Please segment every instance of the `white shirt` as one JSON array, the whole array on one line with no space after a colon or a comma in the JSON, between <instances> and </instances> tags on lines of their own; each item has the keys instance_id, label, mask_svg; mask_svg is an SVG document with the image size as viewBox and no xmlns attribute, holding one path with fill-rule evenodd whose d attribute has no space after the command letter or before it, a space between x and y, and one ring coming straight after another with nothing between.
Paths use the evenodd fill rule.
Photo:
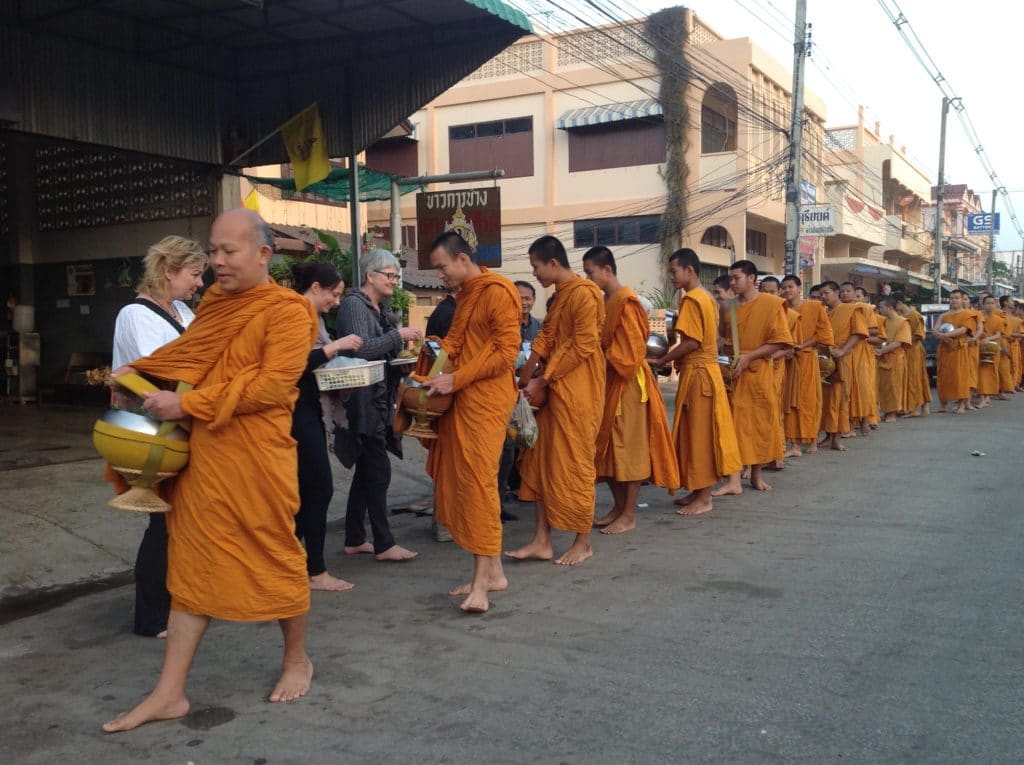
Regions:
<instances>
[{"instance_id":1,"label":"white shirt","mask_svg":"<svg viewBox=\"0 0 1024 765\"><path fill-rule=\"evenodd\" d=\"M180 335L167 320L146 306L130 303L121 309L116 317L112 356L112 368L116 369L151 353L160 347L176 339ZM187 328L194 318L194 314L183 301L173 301L173 305L180 318L179 323Z\"/></svg>"}]
</instances>

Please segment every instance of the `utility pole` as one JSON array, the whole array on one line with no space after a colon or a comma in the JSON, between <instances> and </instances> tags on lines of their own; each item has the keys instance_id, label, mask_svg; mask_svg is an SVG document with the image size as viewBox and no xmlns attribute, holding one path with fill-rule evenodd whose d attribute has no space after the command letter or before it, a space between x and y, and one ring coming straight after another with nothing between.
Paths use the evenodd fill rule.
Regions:
<instances>
[{"instance_id":1,"label":"utility pole","mask_svg":"<svg viewBox=\"0 0 1024 765\"><path fill-rule=\"evenodd\" d=\"M994 262L995 230L995 210L999 189L992 189L992 203L990 212L992 213L992 224L989 233L989 249L986 264L986 271L988 291L995 295L993 266Z\"/></svg>"},{"instance_id":2,"label":"utility pole","mask_svg":"<svg viewBox=\"0 0 1024 765\"><path fill-rule=\"evenodd\" d=\"M803 118L804 106L804 68L807 52L806 0L796 0L794 32L794 51L789 169L786 193L786 217L785 272L789 274L799 274L798 246L800 210Z\"/></svg>"},{"instance_id":3,"label":"utility pole","mask_svg":"<svg viewBox=\"0 0 1024 765\"><path fill-rule=\"evenodd\" d=\"M944 175L945 150L947 118L950 103L950 99L944 96L942 100L940 139L937 186L937 194L935 212L934 235L934 303L941 303L942 254L943 248L942 242L945 182Z\"/></svg>"}]
</instances>

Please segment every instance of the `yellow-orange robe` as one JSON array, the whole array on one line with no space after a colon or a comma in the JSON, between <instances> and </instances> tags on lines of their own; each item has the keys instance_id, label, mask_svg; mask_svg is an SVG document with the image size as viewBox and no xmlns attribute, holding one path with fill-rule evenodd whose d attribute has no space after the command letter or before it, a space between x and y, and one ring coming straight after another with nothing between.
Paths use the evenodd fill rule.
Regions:
<instances>
[{"instance_id":1,"label":"yellow-orange robe","mask_svg":"<svg viewBox=\"0 0 1024 765\"><path fill-rule=\"evenodd\" d=\"M1004 355L1003 350L1006 346L1006 341L1001 339L998 343L1000 348L992 363L986 363L985 357L979 357L977 380L977 392L981 395L996 395L1003 390L1000 363L1001 359ZM984 316L984 323L983 338L999 333L1006 333L1008 326L1005 316L998 310Z\"/></svg>"},{"instance_id":2,"label":"yellow-orange robe","mask_svg":"<svg viewBox=\"0 0 1024 765\"><path fill-rule=\"evenodd\" d=\"M852 371L854 355L852 348L847 354L836 360L837 370L832 383L823 387L823 404L821 429L829 434L844 433L850 431L850 398L854 376ZM835 346L841 348L853 334L865 339L869 332L863 311L854 303L841 303L827 311L833 330ZM868 344L862 339L856 343L855 348Z\"/></svg>"},{"instance_id":3,"label":"yellow-orange robe","mask_svg":"<svg viewBox=\"0 0 1024 765\"><path fill-rule=\"evenodd\" d=\"M1009 393L1014 391L1015 385L1013 378L1010 348L1011 342L1009 336L1012 330L1011 317L1000 309L996 311L1003 321L1002 336L1000 343L1000 352L997 357L1000 392Z\"/></svg>"},{"instance_id":4,"label":"yellow-orange robe","mask_svg":"<svg viewBox=\"0 0 1024 765\"><path fill-rule=\"evenodd\" d=\"M680 304L675 329L680 337L696 341L700 346L681 358L672 435L682 485L691 491L708 488L724 477L740 471L742 464L730 404L717 360L718 323L719 309L713 297L702 287L686 292Z\"/></svg>"},{"instance_id":5,"label":"yellow-orange robe","mask_svg":"<svg viewBox=\"0 0 1024 765\"><path fill-rule=\"evenodd\" d=\"M789 399L797 394L795 380L796 368L791 359L783 357L773 360L773 368L777 393L780 404L780 416L784 417L789 408ZM787 324L793 344L803 341L800 335L800 315L787 306L786 311Z\"/></svg>"},{"instance_id":6,"label":"yellow-orange robe","mask_svg":"<svg viewBox=\"0 0 1024 765\"><path fill-rule=\"evenodd\" d=\"M171 610L237 621L260 621L298 616L309 611L309 590L304 551L295 534L294 516L299 506L296 443L290 434L298 381L319 328L311 304L299 294L270 282L233 295L215 285L208 289L186 334L131 365L145 375L169 381L185 381L196 387L181 396L182 407L193 419L188 467L177 477L169 498L172 509L167 518L169 536L167 585L172 597Z\"/></svg>"},{"instance_id":7,"label":"yellow-orange robe","mask_svg":"<svg viewBox=\"0 0 1024 765\"><path fill-rule=\"evenodd\" d=\"M482 268L483 273L464 282L456 295L456 306L450 330L442 342L442 348L448 352L453 374L454 399L451 407L438 421L438 439L431 444L426 469L435 484L434 506L437 520L449 531L457 544L474 555L495 556L500 555L502 535L500 498L496 480L508 424L518 395L513 376L514 365L521 343L519 325L522 309L518 292L510 280Z\"/></svg>"},{"instance_id":8,"label":"yellow-orange robe","mask_svg":"<svg viewBox=\"0 0 1024 765\"><path fill-rule=\"evenodd\" d=\"M888 343L898 343L900 347L883 355L878 358L878 383L879 405L881 411L888 414L907 411L907 390L908 374L906 354L912 343L912 335L909 322L902 317L896 316L885 320L885 334Z\"/></svg>"},{"instance_id":9,"label":"yellow-orange robe","mask_svg":"<svg viewBox=\"0 0 1024 765\"><path fill-rule=\"evenodd\" d=\"M654 484L673 491L679 487L679 477L670 434L665 406L658 384L646 359L646 344L649 332L647 315L635 291L624 286L606 300L606 314L601 337L601 347L606 360L606 391L603 416L596 443L596 469L598 478L627 482L653 479Z\"/></svg>"},{"instance_id":10,"label":"yellow-orange robe","mask_svg":"<svg viewBox=\"0 0 1024 765\"><path fill-rule=\"evenodd\" d=\"M604 320L604 300L601 291L591 282L575 276L556 287L555 300L531 349L545 362L543 376L548 382L546 403L537 414L538 438L534 448L523 450L520 465L521 483L520 500L543 502L550 526L585 534L593 525L596 471L595 467L596 441L604 406L605 386L605 362L600 347L600 335Z\"/></svg>"},{"instance_id":11,"label":"yellow-orange robe","mask_svg":"<svg viewBox=\"0 0 1024 765\"><path fill-rule=\"evenodd\" d=\"M781 416L772 359L764 358L753 361L733 382L732 406L734 422L743 465L758 465L782 459L785 448ZM736 315L739 328L740 354L749 353L766 344L777 344L788 347L794 344L788 326L786 301L773 295L762 293L748 303L736 303ZM731 328L726 327L726 344L731 346Z\"/></svg>"},{"instance_id":12,"label":"yellow-orange robe","mask_svg":"<svg viewBox=\"0 0 1024 765\"><path fill-rule=\"evenodd\" d=\"M850 418L855 419L866 419L870 422L877 421L878 413L877 386L877 359L874 352L875 346L867 342L856 345L853 352L852 368L853 384L850 391ZM884 340L884 330L879 324L878 317L871 305L866 303L853 303L861 309L868 329L876 329L872 336Z\"/></svg>"},{"instance_id":13,"label":"yellow-orange robe","mask_svg":"<svg viewBox=\"0 0 1024 765\"><path fill-rule=\"evenodd\" d=\"M1021 365L1022 358L1019 337L1013 337L1013 335L1020 335L1024 323L1020 318L1013 316L1008 317L1010 326L1009 350L1011 367L1011 380L1014 387L1020 384L1022 372Z\"/></svg>"},{"instance_id":14,"label":"yellow-orange robe","mask_svg":"<svg viewBox=\"0 0 1024 765\"><path fill-rule=\"evenodd\" d=\"M941 403L966 399L970 396L972 368L976 370L977 366L973 361L967 339L973 336L978 326L978 312L971 310L962 310L945 313L937 324L951 323L955 330L965 326L968 330L967 334L948 341L939 339L937 350L937 394Z\"/></svg>"},{"instance_id":15,"label":"yellow-orange robe","mask_svg":"<svg viewBox=\"0 0 1024 765\"><path fill-rule=\"evenodd\" d=\"M816 442L821 423L823 398L822 384L818 361L817 345L829 347L835 345L833 328L823 304L815 300L805 300L795 311L799 314L799 342L804 342L813 338L814 343L797 351L790 361L796 368L794 380L797 386L797 394L790 397L790 406L784 417L785 437L793 443L804 444Z\"/></svg>"},{"instance_id":16,"label":"yellow-orange robe","mask_svg":"<svg viewBox=\"0 0 1024 765\"><path fill-rule=\"evenodd\" d=\"M980 360L980 339L983 335L982 325L984 317L982 313L974 309L963 309L965 316L964 321L974 320L973 329L970 336L971 340L967 344L968 354L970 361L968 368L969 387L973 391L977 391Z\"/></svg>"},{"instance_id":17,"label":"yellow-orange robe","mask_svg":"<svg viewBox=\"0 0 1024 765\"><path fill-rule=\"evenodd\" d=\"M907 410L912 411L931 401L931 385L928 373L926 354L923 343L926 331L924 320L920 313L912 309L906 318L910 326L912 337L912 346L906 351L908 380L907 389Z\"/></svg>"}]
</instances>

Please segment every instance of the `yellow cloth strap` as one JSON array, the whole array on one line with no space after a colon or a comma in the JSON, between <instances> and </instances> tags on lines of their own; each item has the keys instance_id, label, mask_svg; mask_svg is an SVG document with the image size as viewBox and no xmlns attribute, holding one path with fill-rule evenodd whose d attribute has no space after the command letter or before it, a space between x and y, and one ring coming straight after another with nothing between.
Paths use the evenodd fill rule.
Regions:
<instances>
[{"instance_id":1,"label":"yellow cloth strap","mask_svg":"<svg viewBox=\"0 0 1024 765\"><path fill-rule=\"evenodd\" d=\"M649 397L646 382L646 377L642 366L637 368L636 381L640 388L641 394L641 399L640 403L648 403ZM617 417L622 415L622 409L621 396L616 408L615 415Z\"/></svg>"}]
</instances>

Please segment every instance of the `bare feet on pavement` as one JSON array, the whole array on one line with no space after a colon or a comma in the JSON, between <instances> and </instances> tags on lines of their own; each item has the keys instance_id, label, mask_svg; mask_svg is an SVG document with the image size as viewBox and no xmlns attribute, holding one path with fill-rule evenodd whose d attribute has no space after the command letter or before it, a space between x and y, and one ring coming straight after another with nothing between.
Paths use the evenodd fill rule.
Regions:
<instances>
[{"instance_id":1,"label":"bare feet on pavement","mask_svg":"<svg viewBox=\"0 0 1024 765\"><path fill-rule=\"evenodd\" d=\"M410 560L416 557L418 553L405 549L398 545L394 545L383 552L375 556L376 560L388 562L402 562Z\"/></svg>"},{"instance_id":2,"label":"bare feet on pavement","mask_svg":"<svg viewBox=\"0 0 1024 765\"><path fill-rule=\"evenodd\" d=\"M134 709L119 715L102 726L104 731L110 733L131 730L149 722L179 718L187 714L190 708L189 701L183 696L172 699L165 699L160 697L154 692L141 702Z\"/></svg>"},{"instance_id":3,"label":"bare feet on pavement","mask_svg":"<svg viewBox=\"0 0 1024 765\"><path fill-rule=\"evenodd\" d=\"M320 574L309 577L310 586L311 590L330 591L336 592L347 591L353 589L355 585L347 581L332 576L326 570Z\"/></svg>"},{"instance_id":4,"label":"bare feet on pavement","mask_svg":"<svg viewBox=\"0 0 1024 765\"><path fill-rule=\"evenodd\" d=\"M283 663L281 676L268 697L269 702L286 702L295 700L307 694L309 690L314 670L312 662L306 656L301 659L293 660L287 660Z\"/></svg>"},{"instance_id":5,"label":"bare feet on pavement","mask_svg":"<svg viewBox=\"0 0 1024 765\"><path fill-rule=\"evenodd\" d=\"M608 535L615 535L627 532L636 528L636 521L635 514L627 516L624 512L613 521L601 529L601 533Z\"/></svg>"},{"instance_id":6,"label":"bare feet on pavement","mask_svg":"<svg viewBox=\"0 0 1024 765\"><path fill-rule=\"evenodd\" d=\"M370 542L365 542L361 545L352 547L348 546L343 547L344 553L348 555L371 554L374 552L373 546Z\"/></svg>"},{"instance_id":7,"label":"bare feet on pavement","mask_svg":"<svg viewBox=\"0 0 1024 765\"><path fill-rule=\"evenodd\" d=\"M555 565L575 566L580 564L592 557L592 549L589 543L585 543L575 542L564 554L554 561Z\"/></svg>"},{"instance_id":8,"label":"bare feet on pavement","mask_svg":"<svg viewBox=\"0 0 1024 765\"><path fill-rule=\"evenodd\" d=\"M514 551L507 551L503 554L508 558L522 561L531 560L550 561L553 557L553 549L550 542L545 543L534 540L522 547Z\"/></svg>"}]
</instances>

